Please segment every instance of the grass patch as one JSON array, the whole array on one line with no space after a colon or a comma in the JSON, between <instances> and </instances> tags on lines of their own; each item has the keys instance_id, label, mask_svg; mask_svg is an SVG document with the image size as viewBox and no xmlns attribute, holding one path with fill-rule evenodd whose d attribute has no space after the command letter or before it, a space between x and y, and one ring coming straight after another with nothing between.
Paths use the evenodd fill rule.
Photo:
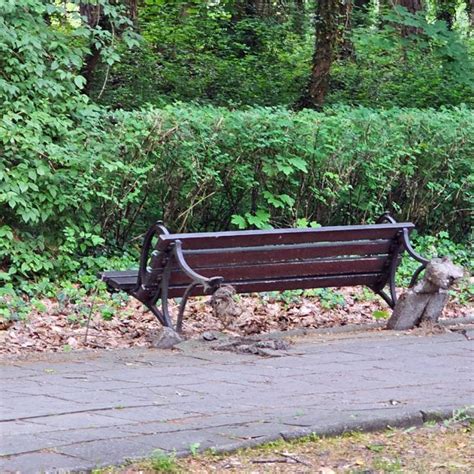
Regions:
<instances>
[{"instance_id":1,"label":"grass patch","mask_svg":"<svg viewBox=\"0 0 474 474\"><path fill-rule=\"evenodd\" d=\"M408 472L425 473L471 473L474 469L474 445L472 437L473 420L463 417L463 421L453 420L448 423L428 423L419 428L389 429L383 432L365 433L349 433L336 437L321 437L314 435L288 442L278 441L266 444L256 448L243 449L231 454L217 454L211 450L180 459L162 453L146 461L104 471L111 474L154 473L209 473L213 472L244 473L318 473L323 474L346 473L404 473Z\"/></svg>"}]
</instances>

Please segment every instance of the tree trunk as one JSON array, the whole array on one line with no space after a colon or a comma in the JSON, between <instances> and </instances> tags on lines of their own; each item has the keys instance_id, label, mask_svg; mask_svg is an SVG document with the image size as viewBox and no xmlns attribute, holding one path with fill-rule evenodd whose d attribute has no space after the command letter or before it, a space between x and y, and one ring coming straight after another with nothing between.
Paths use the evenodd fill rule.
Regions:
<instances>
[{"instance_id":1,"label":"tree trunk","mask_svg":"<svg viewBox=\"0 0 474 474\"><path fill-rule=\"evenodd\" d=\"M88 54L85 58L81 73L81 74L86 80L84 91L87 95L90 91L90 88L94 72L100 59L100 50L93 43ZM103 16L103 11L101 6L97 5L80 3L79 6L80 15L84 18L87 25L92 28L99 26Z\"/></svg>"},{"instance_id":2,"label":"tree trunk","mask_svg":"<svg viewBox=\"0 0 474 474\"><path fill-rule=\"evenodd\" d=\"M234 13L233 15L234 21L238 21L246 17L267 17L272 16L274 10L274 6L272 0L237 0L234 7Z\"/></svg>"},{"instance_id":3,"label":"tree trunk","mask_svg":"<svg viewBox=\"0 0 474 474\"><path fill-rule=\"evenodd\" d=\"M405 8L409 12L413 14L422 9L422 5L421 0L395 0L395 5L399 5ZM419 29L415 27L405 25L401 27L401 34L405 37L419 33Z\"/></svg>"},{"instance_id":4,"label":"tree trunk","mask_svg":"<svg viewBox=\"0 0 474 474\"><path fill-rule=\"evenodd\" d=\"M292 21L294 32L301 36L304 36L305 32L306 8L305 4L305 0L295 0L292 6Z\"/></svg>"},{"instance_id":5,"label":"tree trunk","mask_svg":"<svg viewBox=\"0 0 474 474\"><path fill-rule=\"evenodd\" d=\"M422 4L420 0L398 0L394 3L406 8L410 13L415 13L420 10L422 9Z\"/></svg>"},{"instance_id":6,"label":"tree trunk","mask_svg":"<svg viewBox=\"0 0 474 474\"><path fill-rule=\"evenodd\" d=\"M315 51L313 56L311 76L309 84L308 90L299 105L303 107L321 108L324 104L328 90L331 66L334 58L334 54L338 36L339 0L319 0L316 7L315 23L316 29L316 34Z\"/></svg>"}]
</instances>

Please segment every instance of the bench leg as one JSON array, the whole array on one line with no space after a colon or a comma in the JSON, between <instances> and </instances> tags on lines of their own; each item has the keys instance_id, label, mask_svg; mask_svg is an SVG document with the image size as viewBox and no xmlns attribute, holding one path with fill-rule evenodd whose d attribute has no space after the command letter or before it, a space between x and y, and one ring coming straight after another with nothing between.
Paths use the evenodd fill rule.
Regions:
<instances>
[{"instance_id":1,"label":"bench leg","mask_svg":"<svg viewBox=\"0 0 474 474\"><path fill-rule=\"evenodd\" d=\"M371 288L374 292L375 293L381 297L392 309L394 308L395 304L392 298L382 289L383 290L378 290L374 288Z\"/></svg>"},{"instance_id":2,"label":"bench leg","mask_svg":"<svg viewBox=\"0 0 474 474\"><path fill-rule=\"evenodd\" d=\"M190 295L193 289L201 283L198 282L192 282L186 289L181 300L177 319L176 330L179 333L183 332L182 331L182 326L185 308Z\"/></svg>"},{"instance_id":3,"label":"bench leg","mask_svg":"<svg viewBox=\"0 0 474 474\"><path fill-rule=\"evenodd\" d=\"M166 326L166 322L163 316L163 314L154 304L150 304L146 306L148 307L148 309L156 316L160 323L164 326Z\"/></svg>"},{"instance_id":4,"label":"bench leg","mask_svg":"<svg viewBox=\"0 0 474 474\"><path fill-rule=\"evenodd\" d=\"M383 286L379 285L374 286L369 288L377 294L382 297L387 304L393 309L397 301L395 278L400 254L403 248L399 238L399 240L396 245L393 246L389 270L388 281L390 296L384 290L386 283L383 284Z\"/></svg>"},{"instance_id":5,"label":"bench leg","mask_svg":"<svg viewBox=\"0 0 474 474\"><path fill-rule=\"evenodd\" d=\"M173 324L172 324L169 312L168 303L168 293L169 283L171 272L171 260L169 260L164 270L161 286L161 296L160 294L161 299L162 313L164 321L164 326L168 327L173 328Z\"/></svg>"}]
</instances>

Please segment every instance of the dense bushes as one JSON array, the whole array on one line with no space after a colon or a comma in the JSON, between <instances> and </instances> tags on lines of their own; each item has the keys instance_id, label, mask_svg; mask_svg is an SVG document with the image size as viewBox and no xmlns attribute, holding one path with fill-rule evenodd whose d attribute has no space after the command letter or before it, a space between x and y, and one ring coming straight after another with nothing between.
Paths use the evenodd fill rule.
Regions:
<instances>
[{"instance_id":1,"label":"dense bushes","mask_svg":"<svg viewBox=\"0 0 474 474\"><path fill-rule=\"evenodd\" d=\"M139 234L155 219L162 217L173 230L209 230L251 226L296 226L368 222L387 208L399 218L414 220L423 233L433 234L446 229L454 239L465 240L468 231L469 183L472 178L470 159L474 154L474 124L472 111L464 108L448 111L397 109L382 111L342 108L320 113L309 111L294 113L281 109L257 108L239 111L175 105L160 109L132 112L98 112L91 108L88 114L44 128L35 142L29 134L12 131L12 118L4 115L0 127L5 138L0 144L0 152L4 158L0 172L1 236L0 256L3 280L45 275L69 275L88 271L104 265L104 259L140 244Z\"/></svg>"}]
</instances>

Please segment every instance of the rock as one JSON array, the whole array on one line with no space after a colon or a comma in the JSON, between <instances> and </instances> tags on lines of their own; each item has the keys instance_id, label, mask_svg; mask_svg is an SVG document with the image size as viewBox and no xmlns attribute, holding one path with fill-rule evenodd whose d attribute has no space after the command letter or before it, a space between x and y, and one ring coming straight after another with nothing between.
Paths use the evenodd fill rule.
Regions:
<instances>
[{"instance_id":1,"label":"rock","mask_svg":"<svg viewBox=\"0 0 474 474\"><path fill-rule=\"evenodd\" d=\"M152 346L159 349L169 349L173 347L183 341L183 340L179 334L175 332L172 328L167 327L163 327L162 331L152 340Z\"/></svg>"},{"instance_id":2,"label":"rock","mask_svg":"<svg viewBox=\"0 0 474 474\"><path fill-rule=\"evenodd\" d=\"M290 347L289 343L285 342L286 341L275 339L271 339L273 340L265 340L254 343L256 347L262 349L283 350L287 351Z\"/></svg>"},{"instance_id":3,"label":"rock","mask_svg":"<svg viewBox=\"0 0 474 474\"><path fill-rule=\"evenodd\" d=\"M201 338L205 341L218 341L216 340L222 341L228 339L227 335L221 332L217 331L205 331L207 332L202 333Z\"/></svg>"},{"instance_id":4,"label":"rock","mask_svg":"<svg viewBox=\"0 0 474 474\"><path fill-rule=\"evenodd\" d=\"M281 357L291 347L288 343L282 340L260 340L252 338L235 338L235 339L220 343L214 347L214 350L226 351L230 351L238 353L245 353L258 355L266 357Z\"/></svg>"},{"instance_id":5,"label":"rock","mask_svg":"<svg viewBox=\"0 0 474 474\"><path fill-rule=\"evenodd\" d=\"M211 331L205 331L201 336L203 340L208 341L212 341L217 340L217 336Z\"/></svg>"}]
</instances>

